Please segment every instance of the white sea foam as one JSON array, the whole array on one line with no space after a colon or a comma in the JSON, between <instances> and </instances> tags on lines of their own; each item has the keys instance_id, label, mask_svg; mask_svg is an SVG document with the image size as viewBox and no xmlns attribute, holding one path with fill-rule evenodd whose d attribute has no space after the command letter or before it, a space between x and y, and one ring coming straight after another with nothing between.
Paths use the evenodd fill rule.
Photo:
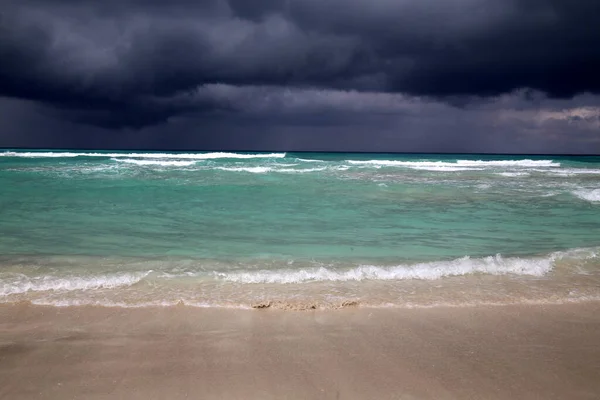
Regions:
<instances>
[{"instance_id":1,"label":"white sea foam","mask_svg":"<svg viewBox=\"0 0 600 400\"><path fill-rule=\"evenodd\" d=\"M196 161L173 161L151 160L143 160L123 158L124 159L115 158L111 158L111 160L116 161L122 163L139 165L144 166L190 166L196 164Z\"/></svg>"},{"instance_id":2,"label":"white sea foam","mask_svg":"<svg viewBox=\"0 0 600 400\"><path fill-rule=\"evenodd\" d=\"M71 299L41 298L32 300L31 304L43 306L64 307L93 306L112 308L129 308L168 307L173 307L183 305L188 307L201 308L236 309L252 309L253 307L249 305L239 304L234 303L232 304L227 303L195 301L190 299L165 300L147 301L136 301L132 302L116 301L105 299L100 300L96 299L85 299L87 298Z\"/></svg>"},{"instance_id":3,"label":"white sea foam","mask_svg":"<svg viewBox=\"0 0 600 400\"><path fill-rule=\"evenodd\" d=\"M571 169L551 170L550 171L546 170L540 170L537 172L546 172L551 174L555 176L566 177L578 175L600 175L600 169L575 169Z\"/></svg>"},{"instance_id":4,"label":"white sea foam","mask_svg":"<svg viewBox=\"0 0 600 400\"><path fill-rule=\"evenodd\" d=\"M324 167L322 168L313 168L297 169L285 168L279 169L275 169L274 172L291 173L302 173L317 172L322 171L327 169Z\"/></svg>"},{"instance_id":5,"label":"white sea foam","mask_svg":"<svg viewBox=\"0 0 600 400\"><path fill-rule=\"evenodd\" d=\"M424 170L438 172L448 172L465 171L482 170L482 168L457 167L444 165L426 166L425 166L416 165L408 167L417 170Z\"/></svg>"},{"instance_id":6,"label":"white sea foam","mask_svg":"<svg viewBox=\"0 0 600 400\"><path fill-rule=\"evenodd\" d=\"M261 173L266 173L271 171L273 169L269 167L263 167L257 166L259 167L219 167L215 169L226 171L234 172L238 172Z\"/></svg>"},{"instance_id":7,"label":"white sea foam","mask_svg":"<svg viewBox=\"0 0 600 400\"><path fill-rule=\"evenodd\" d=\"M378 309L382 308L409 309L423 309L446 308L455 308L478 307L484 306L487 307L503 307L511 305L552 305L575 304L600 301L600 296L576 296L577 297L531 299L525 298L518 298L502 301L491 301L479 299L466 302L438 302L421 304L408 302L406 303L390 303L371 305L360 305L365 308Z\"/></svg>"},{"instance_id":8,"label":"white sea foam","mask_svg":"<svg viewBox=\"0 0 600 400\"><path fill-rule=\"evenodd\" d=\"M509 305L553 305L586 303L600 301L600 296L590 295L551 298L522 298L508 299L504 301L493 301L482 299L475 299L470 301L446 302L441 301L420 303L410 302L384 303L378 302L373 303L365 302L358 302L356 306L371 309L422 309L445 308L488 307L503 307ZM113 301L106 299L99 300L91 299L64 299L42 298L31 300L31 304L43 306L64 307L93 306L111 308L131 308L129 309L164 307L175 307L183 305L187 307L249 310L257 308L256 305L235 303L200 302L189 299L181 299L174 301L149 301L131 302ZM310 306L305 308L297 307L303 303L291 301L291 310L312 310L315 303L307 300L306 304ZM327 304L318 304L320 309L338 309L343 308L343 300L332 304L328 308ZM283 300L282 305L287 304ZM260 299L256 302L260 304Z\"/></svg>"},{"instance_id":9,"label":"white sea foam","mask_svg":"<svg viewBox=\"0 0 600 400\"><path fill-rule=\"evenodd\" d=\"M120 273L104 275L83 277L81 276L51 276L31 277L21 274L8 277L3 277L0 281L0 297L31 292L57 291L61 292L108 289L131 286L139 282L147 276L151 271L146 272L134 273Z\"/></svg>"},{"instance_id":10,"label":"white sea foam","mask_svg":"<svg viewBox=\"0 0 600 400\"><path fill-rule=\"evenodd\" d=\"M356 165L381 166L388 167L404 167L416 169L431 168L441 168L445 167L462 168L475 167L479 168L512 167L525 168L538 167L560 167L560 163L555 162L551 160L535 160L526 159L522 160L495 160L491 161L477 160L458 160L455 162L433 161L411 161L389 160L347 160L346 162Z\"/></svg>"},{"instance_id":11,"label":"white sea foam","mask_svg":"<svg viewBox=\"0 0 600 400\"><path fill-rule=\"evenodd\" d=\"M216 273L216 277L223 280L239 283L280 283L284 284L314 281L351 281L374 280L403 280L414 279L433 280L445 277L465 275L479 273L495 275L513 274L518 275L542 276L551 270L553 262L557 255L536 259L508 258L504 259L499 254L493 257L477 258L464 257L450 261L442 261L409 265L401 265L388 267L368 265L363 265L347 270L337 270L324 267L300 270L286 270L246 272Z\"/></svg>"},{"instance_id":12,"label":"white sea foam","mask_svg":"<svg viewBox=\"0 0 600 400\"><path fill-rule=\"evenodd\" d=\"M448 277L475 274L506 275L537 277L548 274L556 263L557 270L567 268L575 274L589 274L592 270L585 265L594 265L600 253L600 247L574 249L550 254L544 257L524 258L504 258L497 256L474 258L465 257L446 262L440 261L412 265L380 266L364 265L347 269L336 267L262 271L213 272L212 277L204 270L178 270L152 273L150 284L128 289L148 276L151 271L126 274L120 273L90 276L62 276L34 277L5 272L0 277L0 304L27 300L36 305L59 306L81 306L85 305L125 308L173 306L244 308L269 307L299 310L317 308L341 308L346 300L351 304L363 307L429 307L483 305L527 304L532 301L544 304L598 300L598 292L591 281L589 288L576 286L567 292L555 293L552 286L536 286L554 282L555 276L530 280L532 290L507 295L503 290L489 292L491 281L472 280L464 286L467 296L428 296L426 292L412 296L375 296L355 290L355 282L363 280L379 281L388 288L397 286L382 281L397 280L430 280L430 287L446 284L434 280ZM271 286L258 289L250 284L298 284L321 281L329 288L332 281L349 290L323 292L301 287ZM179 280L173 283L172 278L183 278L188 283L180 286ZM485 286L480 293L478 287L480 282ZM368 287L379 284L372 281Z\"/></svg>"},{"instance_id":13,"label":"white sea foam","mask_svg":"<svg viewBox=\"0 0 600 400\"><path fill-rule=\"evenodd\" d=\"M586 200L592 202L600 202L600 189L594 189L592 190L578 190L573 192L573 194L581 199Z\"/></svg>"},{"instance_id":14,"label":"white sea foam","mask_svg":"<svg viewBox=\"0 0 600 400\"><path fill-rule=\"evenodd\" d=\"M236 172L246 172L260 174L271 172L284 173L305 173L322 171L326 169L325 167L319 168L287 168L265 167L258 166L254 167L216 167L216 169L225 171Z\"/></svg>"},{"instance_id":15,"label":"white sea foam","mask_svg":"<svg viewBox=\"0 0 600 400\"><path fill-rule=\"evenodd\" d=\"M305 159L297 158L298 161L306 162L317 163L322 163L326 162L325 160L313 159Z\"/></svg>"},{"instance_id":16,"label":"white sea foam","mask_svg":"<svg viewBox=\"0 0 600 400\"><path fill-rule=\"evenodd\" d=\"M102 153L80 152L17 152L7 151L0 153L0 156L7 157L36 158L62 158L85 157L108 157L115 158L170 159L187 159L202 160L226 158L231 159L273 158L284 158L287 153L265 153L247 154L220 152L206 153Z\"/></svg>"},{"instance_id":17,"label":"white sea foam","mask_svg":"<svg viewBox=\"0 0 600 400\"><path fill-rule=\"evenodd\" d=\"M530 174L527 172L500 172L502 173L498 173L498 175L508 177L529 176L528 175Z\"/></svg>"},{"instance_id":18,"label":"white sea foam","mask_svg":"<svg viewBox=\"0 0 600 400\"><path fill-rule=\"evenodd\" d=\"M457 165L470 166L478 166L487 167L489 166L496 167L560 167L561 164L550 160L535 160L525 159L523 160L496 160L492 161L474 160L457 160Z\"/></svg>"}]
</instances>

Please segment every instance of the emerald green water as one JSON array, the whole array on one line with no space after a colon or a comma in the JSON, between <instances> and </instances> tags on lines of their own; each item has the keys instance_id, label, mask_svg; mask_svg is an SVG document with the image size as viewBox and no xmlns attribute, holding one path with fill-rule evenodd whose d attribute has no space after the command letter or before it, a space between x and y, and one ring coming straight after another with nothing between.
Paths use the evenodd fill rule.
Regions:
<instances>
[{"instance_id":1,"label":"emerald green water","mask_svg":"<svg viewBox=\"0 0 600 400\"><path fill-rule=\"evenodd\" d=\"M339 280L315 275L318 267L340 276L367 264L390 272L392 267L412 268L417 264L450 271L452 267L436 265L466 256L476 259L502 254L503 258L525 260L542 258L553 252L600 247L600 157L541 157L462 155L306 154L130 153L126 152L8 151L0 154L0 248L5 272L0 278L8 297L16 294L15 286L46 276L71 278L103 273L182 273L205 283L236 272L235 282L287 282L276 278L296 272L309 274L299 281ZM380 272L360 279L402 279ZM426 272L415 277L430 279ZM143 262L154 262L151 269Z\"/></svg>"}]
</instances>

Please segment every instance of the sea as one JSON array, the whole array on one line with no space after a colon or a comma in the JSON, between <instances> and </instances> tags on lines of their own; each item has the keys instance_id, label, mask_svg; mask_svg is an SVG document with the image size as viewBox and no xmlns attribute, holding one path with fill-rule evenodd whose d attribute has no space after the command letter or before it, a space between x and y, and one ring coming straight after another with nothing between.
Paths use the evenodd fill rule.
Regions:
<instances>
[{"instance_id":1,"label":"sea","mask_svg":"<svg viewBox=\"0 0 600 400\"><path fill-rule=\"evenodd\" d=\"M196 307L275 308L294 310L331 309L350 307L462 307L482 305L547 304L600 301L600 156L553 156L424 154L157 152L58 150L5 150L0 150L0 303L28 303L52 306L150 307L187 305Z\"/></svg>"}]
</instances>

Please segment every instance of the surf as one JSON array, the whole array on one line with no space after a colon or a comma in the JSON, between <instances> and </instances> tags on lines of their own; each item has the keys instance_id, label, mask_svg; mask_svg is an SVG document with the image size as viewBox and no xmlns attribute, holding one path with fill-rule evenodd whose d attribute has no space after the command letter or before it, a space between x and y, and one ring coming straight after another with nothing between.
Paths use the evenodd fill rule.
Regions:
<instances>
[{"instance_id":1,"label":"surf","mask_svg":"<svg viewBox=\"0 0 600 400\"><path fill-rule=\"evenodd\" d=\"M287 153L257 153L251 154L223 152L201 153L112 153L90 152L21 152L7 151L0 153L0 156L5 157L30 158L65 158L88 157L119 158L126 158L131 159L138 158L147 159L145 158L156 159L188 159L201 160L224 159L243 159L266 158L285 158Z\"/></svg>"}]
</instances>

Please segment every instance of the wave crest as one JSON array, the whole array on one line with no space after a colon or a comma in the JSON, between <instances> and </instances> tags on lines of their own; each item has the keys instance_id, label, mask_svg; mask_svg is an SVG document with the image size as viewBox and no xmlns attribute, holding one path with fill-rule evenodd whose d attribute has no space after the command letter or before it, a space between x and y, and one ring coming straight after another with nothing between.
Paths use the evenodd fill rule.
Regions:
<instances>
[{"instance_id":1,"label":"wave crest","mask_svg":"<svg viewBox=\"0 0 600 400\"><path fill-rule=\"evenodd\" d=\"M0 156L5 157L38 158L62 158L85 157L125 158L160 159L187 159L202 160L226 158L233 159L271 158L284 158L287 153L258 153L250 154L222 152L202 153L102 153L80 152L21 152L8 151L0 153Z\"/></svg>"},{"instance_id":2,"label":"wave crest","mask_svg":"<svg viewBox=\"0 0 600 400\"><path fill-rule=\"evenodd\" d=\"M600 202L600 189L595 189L591 190L582 190L574 191L573 194L579 198L583 200L586 200L592 202Z\"/></svg>"},{"instance_id":3,"label":"wave crest","mask_svg":"<svg viewBox=\"0 0 600 400\"><path fill-rule=\"evenodd\" d=\"M62 277L54 276L30 277L21 274L7 278L3 278L0 287L0 297L31 292L57 291L62 292L108 289L131 286L139 282L150 274L151 270L147 272L133 273L121 273L106 275L82 277L74 276L66 276Z\"/></svg>"},{"instance_id":4,"label":"wave crest","mask_svg":"<svg viewBox=\"0 0 600 400\"><path fill-rule=\"evenodd\" d=\"M143 166L190 166L196 164L196 161L172 161L150 160L143 160L123 158L121 159L112 157L111 160L114 161L127 164L133 164Z\"/></svg>"},{"instance_id":5,"label":"wave crest","mask_svg":"<svg viewBox=\"0 0 600 400\"><path fill-rule=\"evenodd\" d=\"M423 169L444 170L444 168L453 168L458 171L463 170L467 168L478 169L493 167L560 167L561 164L550 160L537 160L525 159L523 160L493 160L489 161L479 160L457 160L456 162L434 161L411 161L389 160L346 160L346 162L355 165L364 165L376 167L405 167L415 169Z\"/></svg>"},{"instance_id":6,"label":"wave crest","mask_svg":"<svg viewBox=\"0 0 600 400\"><path fill-rule=\"evenodd\" d=\"M446 262L442 261L416 264L412 265L401 265L388 267L368 265L363 265L347 270L337 270L324 267L300 270L287 270L246 272L216 273L217 278L227 281L239 283L280 283L284 284L317 281L351 281L374 280L401 280L416 279L433 280L451 276L456 276L480 273L495 275L503 275L510 274L521 275L542 276L551 271L553 261L557 256L536 259L514 258L503 259L500 255L481 258L464 257Z\"/></svg>"}]
</instances>

